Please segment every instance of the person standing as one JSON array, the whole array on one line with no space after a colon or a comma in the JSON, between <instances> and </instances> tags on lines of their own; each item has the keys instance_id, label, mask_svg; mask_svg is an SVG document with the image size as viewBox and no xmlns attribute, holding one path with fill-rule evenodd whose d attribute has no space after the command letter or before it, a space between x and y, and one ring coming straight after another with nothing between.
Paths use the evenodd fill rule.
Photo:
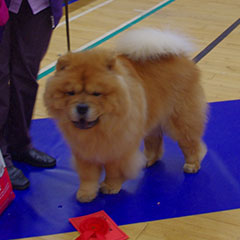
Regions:
<instances>
[{"instance_id":1,"label":"person standing","mask_svg":"<svg viewBox=\"0 0 240 240\"><path fill-rule=\"evenodd\" d=\"M29 131L38 88L37 77L41 60L42 60L47 50L53 30L57 25L62 15L62 0L5 0L9 10L9 19L5 26L0 28L0 122L0 146L7 168L14 189L22 190L27 188L30 183L21 170L15 167L12 160L24 162L37 167L45 167L47 168L56 166L56 160L52 157L34 148L31 142Z\"/></svg>"}]
</instances>

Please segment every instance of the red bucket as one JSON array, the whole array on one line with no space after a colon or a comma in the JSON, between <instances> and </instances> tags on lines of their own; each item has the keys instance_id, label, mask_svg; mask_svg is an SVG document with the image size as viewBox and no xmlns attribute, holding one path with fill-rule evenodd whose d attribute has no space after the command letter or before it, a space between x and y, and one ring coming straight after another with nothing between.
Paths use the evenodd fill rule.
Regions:
<instances>
[{"instance_id":1,"label":"red bucket","mask_svg":"<svg viewBox=\"0 0 240 240\"><path fill-rule=\"evenodd\" d=\"M0 216L2 213L6 208L12 201L15 197L14 193L13 192L12 187L8 173L3 159L1 151L0 152Z\"/></svg>"}]
</instances>

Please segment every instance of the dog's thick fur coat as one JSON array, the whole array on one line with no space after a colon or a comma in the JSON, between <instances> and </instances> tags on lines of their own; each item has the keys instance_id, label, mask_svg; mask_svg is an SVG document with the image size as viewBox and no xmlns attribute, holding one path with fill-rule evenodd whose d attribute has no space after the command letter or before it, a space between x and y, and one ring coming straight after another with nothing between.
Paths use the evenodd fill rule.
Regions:
<instances>
[{"instance_id":1,"label":"dog's thick fur coat","mask_svg":"<svg viewBox=\"0 0 240 240\"><path fill-rule=\"evenodd\" d=\"M187 39L169 31L165 32L155 29L141 29L128 32L119 39L117 50L113 51L98 49L76 53L69 53L61 57L57 64L55 75L48 81L44 97L49 114L56 119L58 124L70 146L74 157L81 184L77 194L77 199L81 202L87 202L92 200L96 197L99 187L103 193L110 194L119 193L123 181L135 177L144 165L151 166L163 155L163 143L162 139L163 133L167 133L171 138L177 141L185 157L184 172L193 173L198 171L202 160L206 152L206 147L202 140L206 119L207 106L202 88L200 84L199 71L196 66L187 56L192 47ZM104 166L106 173L105 179L99 186L99 177ZM139 151L139 145L143 138L145 146L144 154Z\"/></svg>"}]
</instances>

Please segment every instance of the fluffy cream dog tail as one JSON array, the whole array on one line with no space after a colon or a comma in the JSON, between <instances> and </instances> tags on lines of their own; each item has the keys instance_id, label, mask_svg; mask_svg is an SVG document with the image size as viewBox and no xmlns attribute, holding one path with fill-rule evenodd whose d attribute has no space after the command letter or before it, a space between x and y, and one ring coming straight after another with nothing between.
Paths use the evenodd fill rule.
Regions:
<instances>
[{"instance_id":1,"label":"fluffy cream dog tail","mask_svg":"<svg viewBox=\"0 0 240 240\"><path fill-rule=\"evenodd\" d=\"M131 30L127 32L120 37L117 42L117 51L121 54L127 55L131 59L136 61L139 60L155 59L162 56L171 55L189 55L194 49L193 44L185 37L174 32L167 30L162 31L158 29L148 28L141 29L137 29Z\"/></svg>"}]
</instances>

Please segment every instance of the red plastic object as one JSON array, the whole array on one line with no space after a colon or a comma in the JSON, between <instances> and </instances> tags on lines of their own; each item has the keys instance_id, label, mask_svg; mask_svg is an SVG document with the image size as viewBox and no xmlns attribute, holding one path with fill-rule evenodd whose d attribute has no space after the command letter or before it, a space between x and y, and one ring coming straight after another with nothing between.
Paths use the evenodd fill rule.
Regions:
<instances>
[{"instance_id":1,"label":"red plastic object","mask_svg":"<svg viewBox=\"0 0 240 240\"><path fill-rule=\"evenodd\" d=\"M81 233L79 237L75 239L78 240L124 240L129 238L116 224L106 213L105 211L100 211L95 213L81 217L71 218L69 220L73 226L77 229L77 231Z\"/></svg>"},{"instance_id":2,"label":"red plastic object","mask_svg":"<svg viewBox=\"0 0 240 240\"><path fill-rule=\"evenodd\" d=\"M5 166L1 152L0 153L0 216L2 213L6 208L12 201L15 197L15 196L12 190L12 187L7 170Z\"/></svg>"}]
</instances>

